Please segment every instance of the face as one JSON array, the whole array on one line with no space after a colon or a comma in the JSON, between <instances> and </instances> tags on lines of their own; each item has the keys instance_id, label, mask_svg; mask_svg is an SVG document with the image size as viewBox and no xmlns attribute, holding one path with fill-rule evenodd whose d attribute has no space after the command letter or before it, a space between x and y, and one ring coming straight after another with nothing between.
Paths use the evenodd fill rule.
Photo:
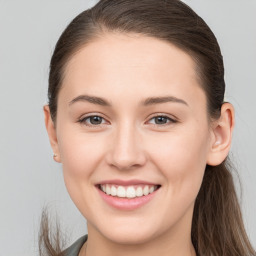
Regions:
<instances>
[{"instance_id":1,"label":"face","mask_svg":"<svg viewBox=\"0 0 256 256\"><path fill-rule=\"evenodd\" d=\"M190 236L192 215L195 200L200 188L210 149L211 130L207 119L206 96L200 86L195 70L195 64L189 55L172 45L154 38L134 35L109 34L87 45L74 55L67 65L62 87L59 93L56 126L58 161L62 162L65 182L68 191L75 204L87 220L89 233L97 235L118 243L142 243L166 235L175 237Z\"/></svg>"}]
</instances>

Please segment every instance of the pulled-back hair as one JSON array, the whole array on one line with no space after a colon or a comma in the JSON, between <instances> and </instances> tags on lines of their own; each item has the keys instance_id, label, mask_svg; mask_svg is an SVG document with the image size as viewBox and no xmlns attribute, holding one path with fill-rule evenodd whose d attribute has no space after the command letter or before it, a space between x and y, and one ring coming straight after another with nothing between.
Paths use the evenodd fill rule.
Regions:
<instances>
[{"instance_id":1,"label":"pulled-back hair","mask_svg":"<svg viewBox=\"0 0 256 256\"><path fill-rule=\"evenodd\" d=\"M223 58L217 41L213 33L201 17L196 14L189 6L178 0L101 0L94 7L79 14L68 26L62 34L57 43L50 63L49 86L48 92L49 104L52 119L55 123L57 116L57 100L67 64L78 50L107 33L135 33L163 40L179 48L191 56L195 62L198 80L207 97L207 110L209 119L217 119L220 115L221 106L224 102L225 87ZM191 236L194 247L198 256L251 256L256 254L247 237L242 218L228 159L217 166L206 166L201 188L195 202ZM44 216L42 223L41 236L41 248L45 245L45 251L51 256L61 255L61 246L51 244L47 230L47 220Z\"/></svg>"}]
</instances>

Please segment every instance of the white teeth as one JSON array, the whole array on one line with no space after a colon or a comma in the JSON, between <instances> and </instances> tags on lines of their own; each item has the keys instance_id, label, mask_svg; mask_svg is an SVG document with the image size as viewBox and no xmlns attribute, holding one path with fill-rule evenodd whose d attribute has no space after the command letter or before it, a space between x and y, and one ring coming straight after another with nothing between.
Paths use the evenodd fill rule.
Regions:
<instances>
[{"instance_id":1,"label":"white teeth","mask_svg":"<svg viewBox=\"0 0 256 256\"><path fill-rule=\"evenodd\" d=\"M118 186L117 191L117 196L120 197L126 197L126 191L124 187L122 186Z\"/></svg>"},{"instance_id":2,"label":"white teeth","mask_svg":"<svg viewBox=\"0 0 256 256\"><path fill-rule=\"evenodd\" d=\"M143 196L143 191L142 187L138 187L136 190L136 196L139 197Z\"/></svg>"},{"instance_id":3,"label":"white teeth","mask_svg":"<svg viewBox=\"0 0 256 256\"><path fill-rule=\"evenodd\" d=\"M111 193L111 187L108 185L106 185L106 194L110 195Z\"/></svg>"},{"instance_id":4,"label":"white teeth","mask_svg":"<svg viewBox=\"0 0 256 256\"><path fill-rule=\"evenodd\" d=\"M136 192L134 187L130 186L129 186L126 191L126 197L131 198L137 197L136 196Z\"/></svg>"},{"instance_id":5,"label":"white teeth","mask_svg":"<svg viewBox=\"0 0 256 256\"><path fill-rule=\"evenodd\" d=\"M137 197L146 196L149 194L153 193L157 188L157 186L150 185L140 186L130 186L126 187L124 186L120 186L109 184L103 184L105 185L100 185L100 189L108 195L115 196L122 198L133 198Z\"/></svg>"},{"instance_id":6,"label":"white teeth","mask_svg":"<svg viewBox=\"0 0 256 256\"><path fill-rule=\"evenodd\" d=\"M155 189L155 187L154 186L150 187L149 192L149 193L153 193Z\"/></svg>"},{"instance_id":7,"label":"white teeth","mask_svg":"<svg viewBox=\"0 0 256 256\"><path fill-rule=\"evenodd\" d=\"M146 185L143 190L143 194L146 195L150 194L149 193L149 187L150 186Z\"/></svg>"},{"instance_id":8,"label":"white teeth","mask_svg":"<svg viewBox=\"0 0 256 256\"><path fill-rule=\"evenodd\" d=\"M115 186L111 186L111 194L112 196L116 196L117 194L117 190Z\"/></svg>"}]
</instances>

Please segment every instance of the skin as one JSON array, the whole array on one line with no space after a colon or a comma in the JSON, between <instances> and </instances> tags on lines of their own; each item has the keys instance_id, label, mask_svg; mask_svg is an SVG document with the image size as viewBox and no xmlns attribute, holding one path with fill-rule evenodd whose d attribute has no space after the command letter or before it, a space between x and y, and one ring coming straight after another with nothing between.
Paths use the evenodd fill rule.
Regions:
<instances>
[{"instance_id":1,"label":"skin","mask_svg":"<svg viewBox=\"0 0 256 256\"><path fill-rule=\"evenodd\" d=\"M191 226L194 203L202 182L206 164L218 165L225 159L229 151L234 123L234 111L231 104L225 103L222 107L220 119L209 122L206 106L206 97L195 71L195 64L189 55L169 43L153 38L131 34L113 34L109 33L85 46L71 58L66 68L62 87L58 97L57 119L54 125L51 119L48 105L44 107L45 121L53 151L56 155L55 161L62 163L65 183L70 196L79 210L87 220L89 239L80 252L79 256L114 255L134 256L173 255L177 256L196 255L191 240ZM108 179L119 179L123 180L138 179L162 185L152 200L142 207L131 211L126 211L115 209L104 202L100 196L95 184ZM107 100L112 106L104 106L81 100L71 103L79 95L97 96ZM172 101L147 105L141 104L146 98L170 96L183 100L186 104ZM103 117L101 124L91 124L88 115ZM168 116L161 124L157 123L156 115ZM77 122L83 118L83 122Z\"/></svg>"}]
</instances>

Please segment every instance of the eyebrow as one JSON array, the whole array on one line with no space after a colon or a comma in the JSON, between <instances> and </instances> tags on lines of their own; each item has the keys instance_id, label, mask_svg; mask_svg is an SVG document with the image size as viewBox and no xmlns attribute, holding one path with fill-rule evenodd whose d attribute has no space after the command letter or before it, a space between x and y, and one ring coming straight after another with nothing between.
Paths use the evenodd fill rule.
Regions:
<instances>
[{"instance_id":1,"label":"eyebrow","mask_svg":"<svg viewBox=\"0 0 256 256\"><path fill-rule=\"evenodd\" d=\"M183 100L173 96L164 96L162 97L150 97L141 102L143 106L146 106L158 104L167 103L167 102L180 103L185 105L188 106L187 102ZM112 106L110 102L103 98L94 96L86 95L80 95L78 96L69 102L69 105L71 105L77 102L87 102L98 105L111 107Z\"/></svg>"},{"instance_id":2,"label":"eyebrow","mask_svg":"<svg viewBox=\"0 0 256 256\"><path fill-rule=\"evenodd\" d=\"M80 101L84 102L88 102L94 104L104 106L108 106L110 107L111 105L106 99L94 96L84 95L79 95L79 96L75 98L71 101L70 100L69 105L71 105L75 103Z\"/></svg>"},{"instance_id":3,"label":"eyebrow","mask_svg":"<svg viewBox=\"0 0 256 256\"><path fill-rule=\"evenodd\" d=\"M144 107L145 106L157 104L165 103L169 102L180 103L185 105L188 106L188 103L185 101L176 97L172 96L166 96L162 97L151 97L146 99L143 103Z\"/></svg>"}]
</instances>

